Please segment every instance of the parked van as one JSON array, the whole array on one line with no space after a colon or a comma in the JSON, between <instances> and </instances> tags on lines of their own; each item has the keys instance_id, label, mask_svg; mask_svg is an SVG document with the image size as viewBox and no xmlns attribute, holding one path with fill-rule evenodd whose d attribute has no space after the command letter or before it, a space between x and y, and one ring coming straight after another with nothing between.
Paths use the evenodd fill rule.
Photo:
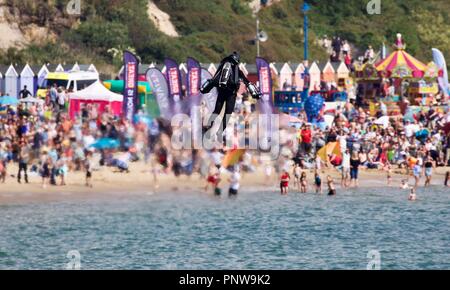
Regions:
<instances>
[{"instance_id":1,"label":"parked van","mask_svg":"<svg viewBox=\"0 0 450 290\"><path fill-rule=\"evenodd\" d=\"M63 87L69 91L73 92L81 90L89 86L99 80L99 74L95 72L81 71L77 71L75 72L54 72L48 73L41 87L38 89L37 96L41 98L46 98L48 87L52 87L56 84L58 88L59 87Z\"/></svg>"}]
</instances>

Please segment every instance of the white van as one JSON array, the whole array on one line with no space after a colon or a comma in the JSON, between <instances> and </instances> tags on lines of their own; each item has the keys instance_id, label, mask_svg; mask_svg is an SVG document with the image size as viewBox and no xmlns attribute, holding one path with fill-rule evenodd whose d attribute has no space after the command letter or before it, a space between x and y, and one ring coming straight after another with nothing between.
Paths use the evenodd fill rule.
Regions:
<instances>
[{"instance_id":1,"label":"white van","mask_svg":"<svg viewBox=\"0 0 450 290\"><path fill-rule=\"evenodd\" d=\"M41 98L45 98L47 94L47 89L53 87L56 83L57 87L62 87L69 91L73 92L81 90L89 86L99 80L99 74L95 72L85 71L77 71L73 72L52 72L47 75L41 87L38 89L37 96Z\"/></svg>"}]
</instances>

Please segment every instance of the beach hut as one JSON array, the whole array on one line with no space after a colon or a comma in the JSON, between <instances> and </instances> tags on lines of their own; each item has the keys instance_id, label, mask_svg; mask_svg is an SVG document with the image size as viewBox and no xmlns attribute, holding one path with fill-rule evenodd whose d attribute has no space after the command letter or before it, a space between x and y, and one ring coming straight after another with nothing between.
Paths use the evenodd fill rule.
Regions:
<instances>
[{"instance_id":1,"label":"beach hut","mask_svg":"<svg viewBox=\"0 0 450 290\"><path fill-rule=\"evenodd\" d=\"M329 83L336 82L336 72L333 66L329 60L328 62L323 65L319 66L321 70L322 75L321 80L324 82Z\"/></svg>"},{"instance_id":2,"label":"beach hut","mask_svg":"<svg viewBox=\"0 0 450 290\"><path fill-rule=\"evenodd\" d=\"M339 62L341 63L333 63L333 66L336 72L336 79L346 79L350 77L350 71L347 66L344 62Z\"/></svg>"},{"instance_id":3,"label":"beach hut","mask_svg":"<svg viewBox=\"0 0 450 290\"><path fill-rule=\"evenodd\" d=\"M347 66L344 62L340 62L335 63L332 63L333 67L335 70L336 74L336 78L338 87L344 89L344 90L348 89L352 87L353 83L350 79L350 71Z\"/></svg>"},{"instance_id":4,"label":"beach hut","mask_svg":"<svg viewBox=\"0 0 450 290\"><path fill-rule=\"evenodd\" d=\"M38 71L36 77L36 87L39 88L43 88L44 86L45 81L46 77L49 73L50 72L47 66L47 65L44 64Z\"/></svg>"},{"instance_id":5,"label":"beach hut","mask_svg":"<svg viewBox=\"0 0 450 290\"><path fill-rule=\"evenodd\" d=\"M292 86L292 81L293 71L288 63L284 63L280 70L279 71L279 89L282 90L291 90Z\"/></svg>"},{"instance_id":6,"label":"beach hut","mask_svg":"<svg viewBox=\"0 0 450 290\"><path fill-rule=\"evenodd\" d=\"M90 104L96 105L100 114L104 112L108 105L112 113L117 116L120 116L122 112L123 95L114 93L109 90L99 81L97 81L85 89L69 94L69 114L71 119L75 119L75 118L81 111L83 105Z\"/></svg>"},{"instance_id":7,"label":"beach hut","mask_svg":"<svg viewBox=\"0 0 450 290\"><path fill-rule=\"evenodd\" d=\"M186 89L187 77L187 75L188 71L185 63L181 63L180 65L179 63L179 69L181 77L182 85L184 90Z\"/></svg>"},{"instance_id":8,"label":"beach hut","mask_svg":"<svg viewBox=\"0 0 450 290\"><path fill-rule=\"evenodd\" d=\"M4 84L5 80L4 79L4 75L6 72L8 68L7 66L1 65L0 66L0 96L3 95L4 95Z\"/></svg>"},{"instance_id":9,"label":"beach hut","mask_svg":"<svg viewBox=\"0 0 450 290\"><path fill-rule=\"evenodd\" d=\"M20 70L20 74L19 83L20 83L19 88L21 91L26 86L28 91L30 92L32 96L35 96L36 92L36 85L35 87L36 81L36 76L29 64L27 64Z\"/></svg>"},{"instance_id":10,"label":"beach hut","mask_svg":"<svg viewBox=\"0 0 450 290\"><path fill-rule=\"evenodd\" d=\"M272 70L272 75L275 81L274 84L275 88L281 91L282 91L283 84L280 80L280 72L284 65L284 63L270 63L270 65L269 65Z\"/></svg>"},{"instance_id":11,"label":"beach hut","mask_svg":"<svg viewBox=\"0 0 450 290\"><path fill-rule=\"evenodd\" d=\"M299 63L301 64L297 64L295 68L293 69L294 73L294 86L295 86L297 91L303 91L304 87L304 79L305 67L303 63Z\"/></svg>"},{"instance_id":12,"label":"beach hut","mask_svg":"<svg viewBox=\"0 0 450 290\"><path fill-rule=\"evenodd\" d=\"M249 81L255 83L255 84L259 81L259 77L256 64L245 64L245 69L247 73L247 77Z\"/></svg>"},{"instance_id":13,"label":"beach hut","mask_svg":"<svg viewBox=\"0 0 450 290\"><path fill-rule=\"evenodd\" d=\"M310 84L309 86L311 91L316 91L320 89L321 77L321 71L317 63L315 62L313 62L309 68Z\"/></svg>"},{"instance_id":14,"label":"beach hut","mask_svg":"<svg viewBox=\"0 0 450 290\"><path fill-rule=\"evenodd\" d=\"M10 65L7 70L4 76L5 82L5 94L7 94L10 96L18 98L19 88L19 75L13 65Z\"/></svg>"},{"instance_id":15,"label":"beach hut","mask_svg":"<svg viewBox=\"0 0 450 290\"><path fill-rule=\"evenodd\" d=\"M215 74L217 70L217 66L213 63L211 63L208 67L207 69L209 73L211 73L212 75L216 75Z\"/></svg>"},{"instance_id":16,"label":"beach hut","mask_svg":"<svg viewBox=\"0 0 450 290\"><path fill-rule=\"evenodd\" d=\"M62 64L58 64L55 69L54 72L65 72L65 69L63 65Z\"/></svg>"}]
</instances>

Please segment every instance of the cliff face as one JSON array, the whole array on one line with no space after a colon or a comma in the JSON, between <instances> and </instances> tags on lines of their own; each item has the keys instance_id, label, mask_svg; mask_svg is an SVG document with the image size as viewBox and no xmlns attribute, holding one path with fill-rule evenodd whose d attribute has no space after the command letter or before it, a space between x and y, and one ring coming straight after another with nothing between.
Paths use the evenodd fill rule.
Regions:
<instances>
[{"instance_id":1,"label":"cliff face","mask_svg":"<svg viewBox=\"0 0 450 290\"><path fill-rule=\"evenodd\" d=\"M2 36L0 61L5 63L27 61L33 62L56 61L82 61L119 66L121 62L108 52L112 49L135 49L144 62L161 61L167 56L183 61L189 56L195 57L203 62L214 62L233 50L240 51L244 62L253 62L256 54L256 48L252 41L255 36L256 13L260 21L260 28L268 33L269 40L261 44L261 55L271 61L301 61L303 54L303 16L300 10L304 0L269 0L264 7L255 0L80 0L81 14L73 15L67 13L68 0L0 0L0 32ZM361 52L370 44L377 50L383 42L389 45L395 40L396 33L402 33L407 44L409 52L425 62L430 60L432 47L440 48L449 59L450 35L450 0L423 1L419 0L401 0L381 1L381 15L369 15L366 8L368 0L351 0L329 1L309 0L311 7L310 16L310 58L325 60L327 56L318 39L325 35L337 36L350 41Z\"/></svg>"}]
</instances>

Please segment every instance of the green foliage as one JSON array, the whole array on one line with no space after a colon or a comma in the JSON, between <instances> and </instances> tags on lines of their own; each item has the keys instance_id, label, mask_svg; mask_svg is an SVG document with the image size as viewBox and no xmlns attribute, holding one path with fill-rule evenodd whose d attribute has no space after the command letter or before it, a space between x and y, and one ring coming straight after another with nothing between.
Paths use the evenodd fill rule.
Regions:
<instances>
[{"instance_id":1,"label":"green foliage","mask_svg":"<svg viewBox=\"0 0 450 290\"><path fill-rule=\"evenodd\" d=\"M147 0L97 0L83 1L81 17L69 17L65 11L68 0L6 0L5 3L19 11L20 26L32 23L47 26L60 37L55 44L33 44L22 50L13 49L1 53L0 60L6 64L12 61L51 60L59 58L85 58L97 63L112 63L117 66L121 63L108 52L111 48L122 49L129 47L134 48L144 62L161 61L166 57L172 57L179 61L183 61L189 56L195 57L203 62L214 62L234 50L240 50L244 62L254 62L256 47L249 42L255 37L255 20L248 5L251 0L153 0L158 7L170 15L172 21L181 37L173 38L165 35L157 29L147 15ZM316 40L324 35L341 37L350 41L356 48L356 55L363 52L369 44L378 49L383 42L387 45L394 43L396 33L402 33L408 47L408 51L424 62L431 61L431 47L440 48L449 59L450 35L450 1L438 0L388 0L382 1L381 15L368 15L366 8L368 1L358 0L309 0L311 7L309 14L311 58L323 60L327 58L325 51L316 45ZM272 61L301 61L303 54L303 16L300 8L303 4L303 0L282 0L258 12L260 27L268 33L269 40L261 44L261 55Z\"/></svg>"},{"instance_id":2,"label":"green foliage","mask_svg":"<svg viewBox=\"0 0 450 290\"><path fill-rule=\"evenodd\" d=\"M66 40L74 45L84 46L88 48L93 49L103 54L109 49L120 45L127 46L130 44L130 40L127 27L115 22L105 22L99 20L84 22L77 29L66 32Z\"/></svg>"}]
</instances>

